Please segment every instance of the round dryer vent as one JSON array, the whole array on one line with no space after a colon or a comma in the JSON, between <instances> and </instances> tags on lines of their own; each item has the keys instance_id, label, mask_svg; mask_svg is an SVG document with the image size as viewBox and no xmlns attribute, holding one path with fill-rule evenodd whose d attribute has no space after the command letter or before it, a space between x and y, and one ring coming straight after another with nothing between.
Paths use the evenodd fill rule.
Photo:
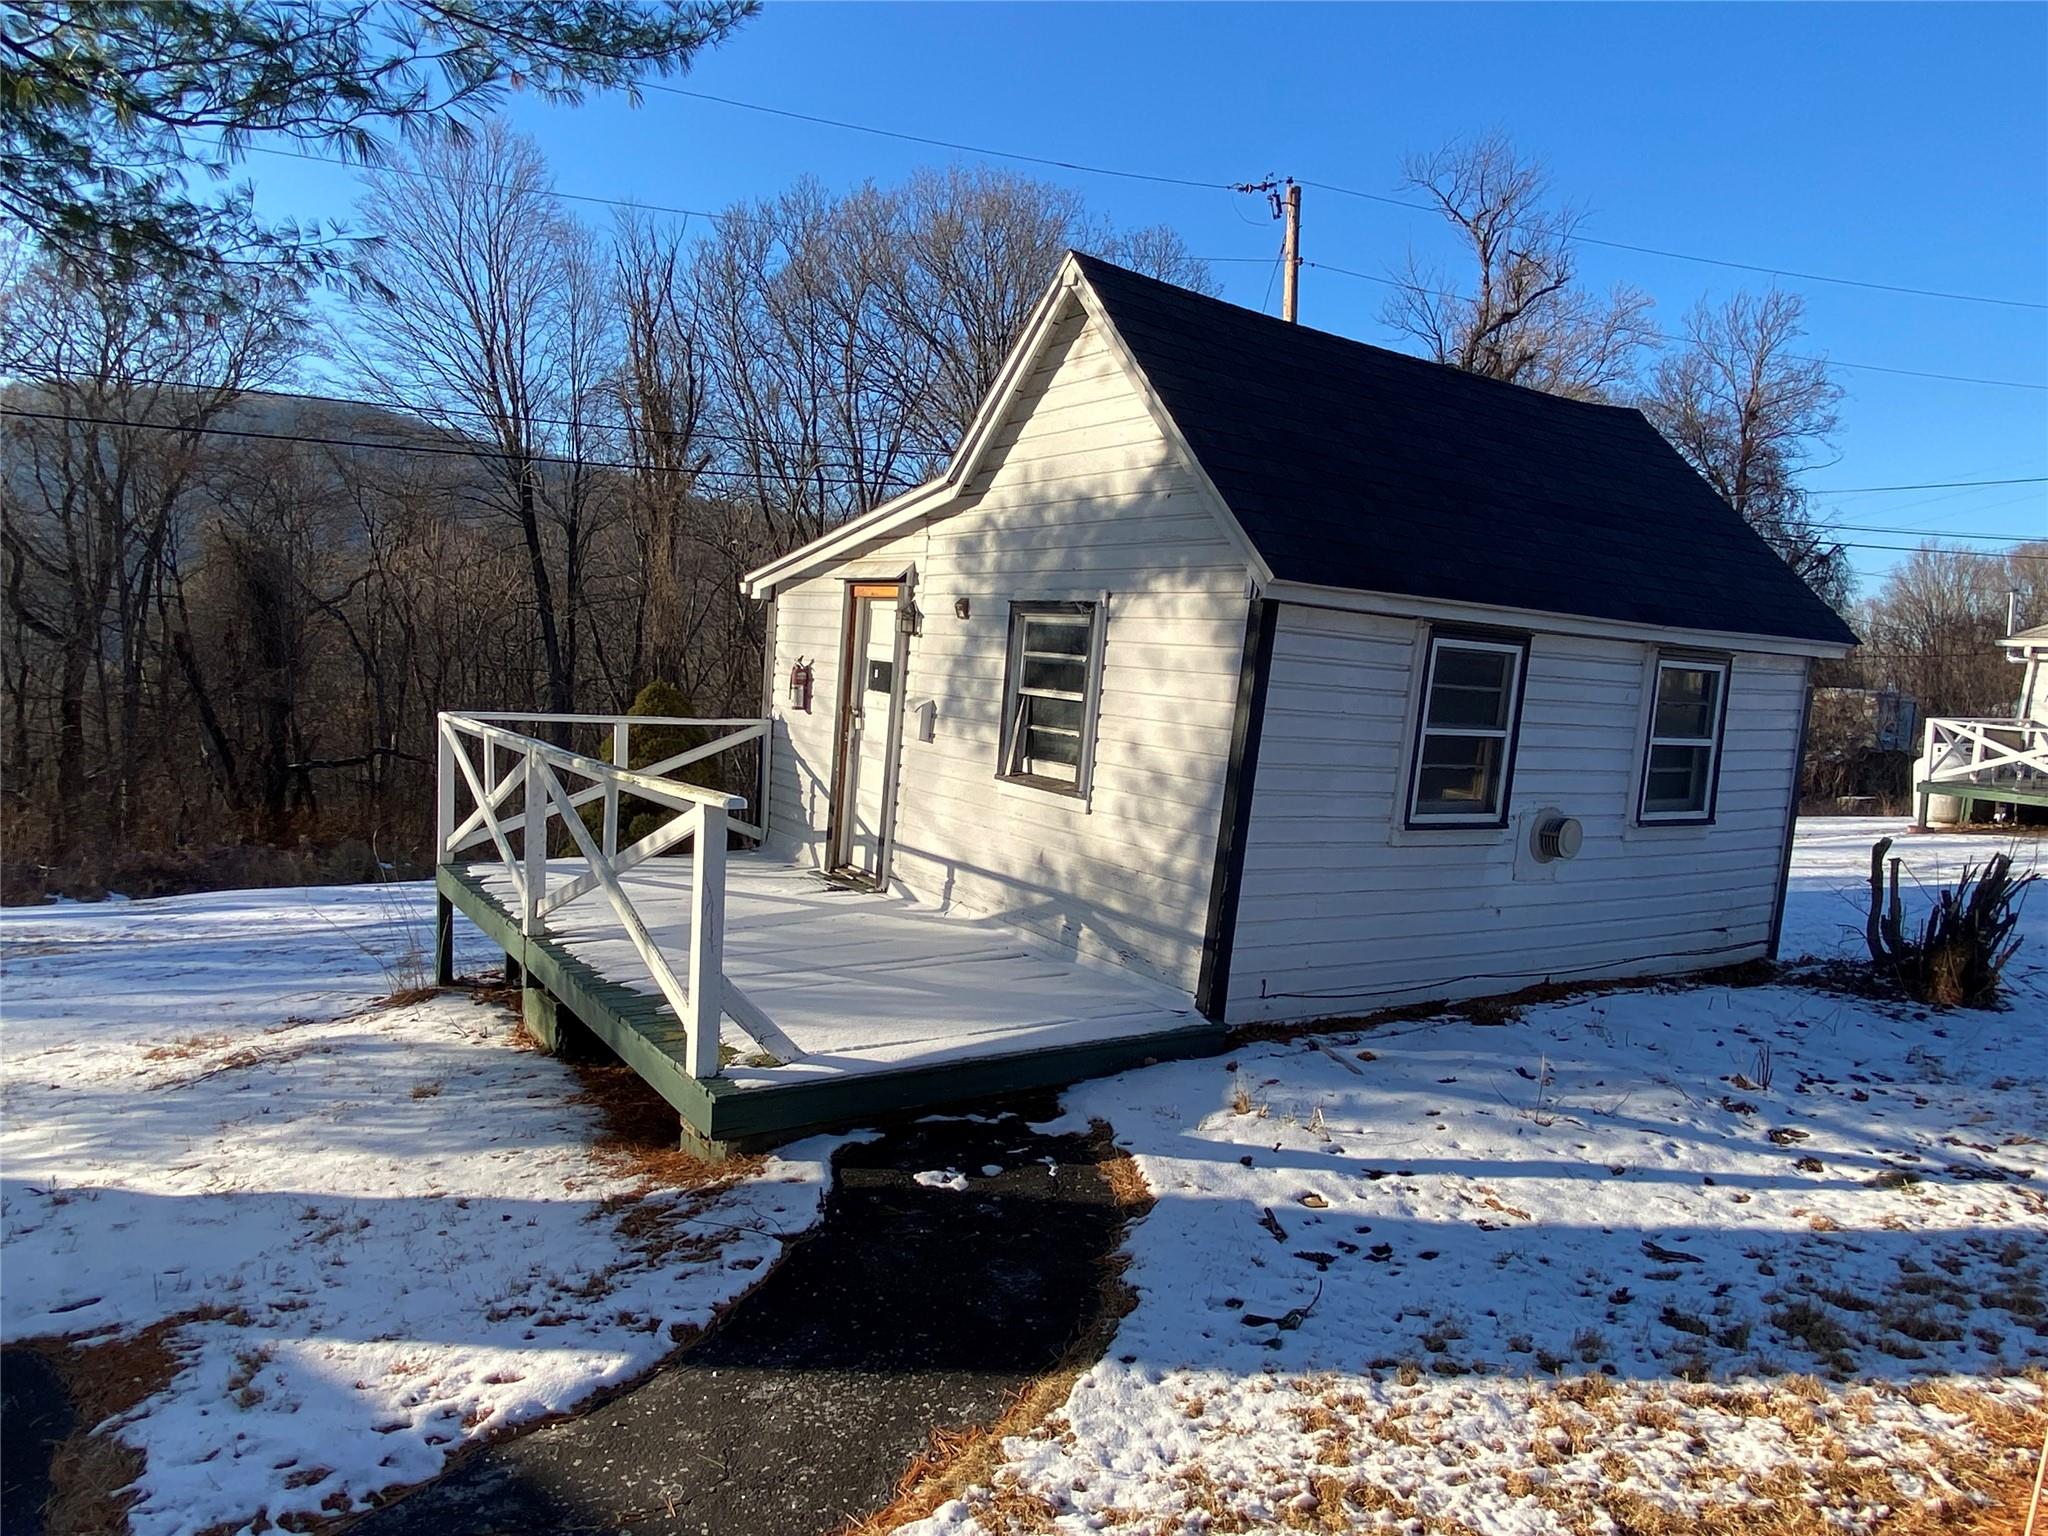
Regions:
<instances>
[{"instance_id":1,"label":"round dryer vent","mask_svg":"<svg viewBox=\"0 0 2048 1536\"><path fill-rule=\"evenodd\" d=\"M1556 813L1545 813L1537 819L1532 840L1534 854L1542 861L1570 860L1578 854L1583 844L1583 828L1579 819Z\"/></svg>"}]
</instances>

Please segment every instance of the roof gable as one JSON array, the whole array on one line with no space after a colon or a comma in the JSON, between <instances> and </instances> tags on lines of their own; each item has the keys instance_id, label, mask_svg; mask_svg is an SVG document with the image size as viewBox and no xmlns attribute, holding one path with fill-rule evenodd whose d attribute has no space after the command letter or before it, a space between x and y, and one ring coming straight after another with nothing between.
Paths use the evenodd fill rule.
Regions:
<instances>
[{"instance_id":1,"label":"roof gable","mask_svg":"<svg viewBox=\"0 0 2048 1536\"><path fill-rule=\"evenodd\" d=\"M1638 411L1550 396L1268 317L1080 255L1076 267L1235 521L1276 580L1697 631L1752 634L1841 646L1856 643L1848 627L1684 461Z\"/></svg>"},{"instance_id":2,"label":"roof gable","mask_svg":"<svg viewBox=\"0 0 2048 1536\"><path fill-rule=\"evenodd\" d=\"M1070 348L1084 328L1096 332L1123 383L1153 421L1171 454L1193 477L1201 504L1242 556L1253 579L1270 581L1271 573L1229 513L1106 314L1081 279L1073 253L1028 318L988 395L983 399L943 475L874 507L780 558L745 574L740 585L747 596L758 597L834 564L859 558L909 526L969 510L989 492L1008 454L1029 432L1032 415L1041 406L1050 375L1065 366Z\"/></svg>"}]
</instances>

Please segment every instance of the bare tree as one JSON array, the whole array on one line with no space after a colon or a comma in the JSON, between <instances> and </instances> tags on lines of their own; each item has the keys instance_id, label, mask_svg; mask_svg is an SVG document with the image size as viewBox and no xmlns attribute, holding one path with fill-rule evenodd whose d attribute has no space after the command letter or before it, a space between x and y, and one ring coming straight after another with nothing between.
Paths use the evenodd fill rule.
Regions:
<instances>
[{"instance_id":1,"label":"bare tree","mask_svg":"<svg viewBox=\"0 0 2048 1536\"><path fill-rule=\"evenodd\" d=\"M1876 594L1858 606L1855 625L1865 644L1843 664L1862 685L1894 688L1917 699L1924 714L1961 716L2008 715L2014 707L2021 674L1996 644L2005 632L2009 593L2019 593L2020 624L2048 622L2048 541L2033 541L1997 555L1927 542L1893 568Z\"/></svg>"},{"instance_id":2,"label":"bare tree","mask_svg":"<svg viewBox=\"0 0 2048 1536\"><path fill-rule=\"evenodd\" d=\"M1759 297L1740 292L1718 307L1702 302L1688 318L1684 341L1660 359L1641 408L1714 489L1785 557L1805 580L1838 607L1846 604L1850 580L1846 552L1814 518L1798 476L1808 458L1836 429L1841 392L1824 360L1795 352L1802 331L1803 301L1795 295L1772 289Z\"/></svg>"},{"instance_id":3,"label":"bare tree","mask_svg":"<svg viewBox=\"0 0 2048 1536\"><path fill-rule=\"evenodd\" d=\"M576 630L591 451L603 434L593 401L604 371L597 269L588 233L562 211L540 153L531 141L492 119L472 141L442 141L421 148L412 167L370 173L363 214L379 243L370 262L375 285L361 335L347 343L375 392L395 408L414 412L453 438L481 439L492 451L495 507L515 525L523 544L551 711L567 713L576 707Z\"/></svg>"},{"instance_id":4,"label":"bare tree","mask_svg":"<svg viewBox=\"0 0 2048 1536\"><path fill-rule=\"evenodd\" d=\"M705 365L685 291L686 256L680 231L631 213L620 218L614 231L612 293L621 323L622 351L616 385L630 464L626 509L634 540L639 584L627 678L630 690L652 677L680 683L692 634L702 616L702 604L685 604L682 589L689 573L688 526L696 481L709 464L709 450L699 435L706 404Z\"/></svg>"},{"instance_id":5,"label":"bare tree","mask_svg":"<svg viewBox=\"0 0 2048 1536\"><path fill-rule=\"evenodd\" d=\"M1474 266L1461 278L1410 253L1382 314L1386 323L1422 344L1432 359L1467 371L1575 398L1604 399L1633 377L1641 351L1655 340L1648 295L1620 284L1602 299L1579 285L1572 237L1583 217L1579 210L1550 204L1548 176L1539 162L1521 157L1505 137L1497 133L1467 141L1453 141L1431 154L1408 157L1402 170L1405 185L1424 194L1467 246Z\"/></svg>"},{"instance_id":6,"label":"bare tree","mask_svg":"<svg viewBox=\"0 0 2048 1536\"><path fill-rule=\"evenodd\" d=\"M101 275L46 261L28 269L0 307L0 343L13 371L30 382L16 391L8 437L11 472L0 479L0 542L6 558L5 595L11 622L49 647L55 675L54 848L60 857L76 851L85 828L90 726L95 715L106 766L98 777L108 834L119 840L132 831L146 674L152 660L151 616L166 569L165 558L215 428L245 390L263 384L290 360L298 321L251 282L204 314L188 312L166 296L171 288L143 269Z\"/></svg>"},{"instance_id":7,"label":"bare tree","mask_svg":"<svg viewBox=\"0 0 2048 1536\"><path fill-rule=\"evenodd\" d=\"M919 481L929 455L913 437L911 400L924 384L922 360L904 355L886 303L893 287L894 198L869 186L837 201L808 181L773 200L737 206L720 217L713 235L698 245L689 278L693 321L706 350L711 428L726 450L719 459L729 485L759 505L771 546L790 548Z\"/></svg>"},{"instance_id":8,"label":"bare tree","mask_svg":"<svg viewBox=\"0 0 2048 1536\"><path fill-rule=\"evenodd\" d=\"M1158 224L1108 234L1098 245L1082 246L1112 263L1213 297L1219 291L1209 264L1191 253L1179 233L1170 226Z\"/></svg>"}]
</instances>

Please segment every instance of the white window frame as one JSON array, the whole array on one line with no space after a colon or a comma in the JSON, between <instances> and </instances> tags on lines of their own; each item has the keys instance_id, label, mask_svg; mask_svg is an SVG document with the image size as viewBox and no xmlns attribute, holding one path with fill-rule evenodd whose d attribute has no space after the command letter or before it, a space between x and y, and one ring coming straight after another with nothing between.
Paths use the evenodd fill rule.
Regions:
<instances>
[{"instance_id":1,"label":"white window frame","mask_svg":"<svg viewBox=\"0 0 2048 1536\"><path fill-rule=\"evenodd\" d=\"M1719 770L1723 753L1732 677L1732 657L1660 651L1649 673L1643 745L1635 808L1638 826L1709 825L1714 822L1717 807ZM1712 672L1717 678L1711 734L1705 737L1658 736L1656 728L1657 703L1661 693L1661 679L1666 671ZM1698 808L1658 811L1648 808L1648 788L1657 747L1708 748L1704 803Z\"/></svg>"},{"instance_id":2,"label":"white window frame","mask_svg":"<svg viewBox=\"0 0 2048 1536\"><path fill-rule=\"evenodd\" d=\"M1447 828L1503 828L1509 823L1514 764L1517 749L1529 649L1529 637L1433 629L1427 636L1426 667L1417 703L1406 794L1404 825L1410 829ZM1466 813L1424 812L1419 810L1424 750L1430 736L1477 737L1502 741L1498 803L1494 810ZM1510 661L1507 718L1504 728L1430 727L1429 718L1439 656L1447 649L1506 655Z\"/></svg>"},{"instance_id":3,"label":"white window frame","mask_svg":"<svg viewBox=\"0 0 2048 1536\"><path fill-rule=\"evenodd\" d=\"M1000 741L996 777L1002 781L1069 797L1085 798L1090 794L1097 721L1099 713L1106 631L1106 604L1094 601L1012 601L1009 606L1006 665L1001 703ZM1041 693L1023 686L1027 619L1068 618L1087 628L1084 687L1077 700L1082 704L1074 781L1023 771L1019 756L1025 740L1020 728L1023 700L1031 695L1074 699L1070 693Z\"/></svg>"}]
</instances>

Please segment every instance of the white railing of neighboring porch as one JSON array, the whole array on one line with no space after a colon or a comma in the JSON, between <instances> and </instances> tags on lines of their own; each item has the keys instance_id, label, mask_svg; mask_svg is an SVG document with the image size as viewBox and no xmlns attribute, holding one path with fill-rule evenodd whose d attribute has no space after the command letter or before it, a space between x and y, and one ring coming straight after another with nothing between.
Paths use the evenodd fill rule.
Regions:
<instances>
[{"instance_id":1,"label":"white railing of neighboring porch","mask_svg":"<svg viewBox=\"0 0 2048 1536\"><path fill-rule=\"evenodd\" d=\"M1989 785L2000 782L2048 778L2048 724L2027 718L1930 718L1926 721L1919 777L1923 782Z\"/></svg>"},{"instance_id":2,"label":"white railing of neighboring porch","mask_svg":"<svg viewBox=\"0 0 2048 1536\"><path fill-rule=\"evenodd\" d=\"M734 814L746 808L747 798L662 777L755 741L766 761L767 720L445 712L438 717L437 861L463 862L464 851L490 845L513 885L522 934L539 937L550 914L601 891L686 1032L685 1069L698 1078L718 1076L720 1019L728 1014L771 1055L787 1060L790 1044L723 975L725 860L730 829L761 838L764 826ZM690 867L690 924L683 976L654 940L620 878L643 862L686 845ZM627 767L633 727L709 728L723 734L637 770ZM610 727L611 761L593 757L509 727ZM619 846L621 797L647 801L671 813L657 827L622 850ZM550 825L559 818L584 868L550 885ZM580 814L582 807L602 800L602 830L594 836ZM472 809L458 820L464 789Z\"/></svg>"}]
</instances>

